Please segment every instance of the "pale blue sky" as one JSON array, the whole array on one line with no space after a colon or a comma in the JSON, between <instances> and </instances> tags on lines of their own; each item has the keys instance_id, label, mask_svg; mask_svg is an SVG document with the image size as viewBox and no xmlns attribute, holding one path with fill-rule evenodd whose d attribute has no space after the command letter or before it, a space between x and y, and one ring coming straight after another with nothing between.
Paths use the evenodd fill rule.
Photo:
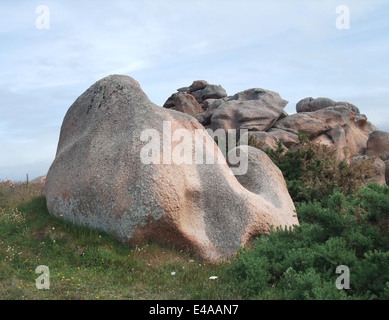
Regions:
<instances>
[{"instance_id":1,"label":"pale blue sky","mask_svg":"<svg viewBox=\"0 0 389 320\"><path fill-rule=\"evenodd\" d=\"M75 99L97 80L109 74L126 74L135 78L152 101L161 106L177 88L190 85L193 80L204 79L211 83L222 85L230 96L244 89L258 87L275 91L290 102L285 109L290 113L295 113L296 102L306 97L326 97L339 101L348 101L356 105L380 130L389 131L389 1L377 0L362 1L274 0L270 1L250 0L231 1L227 0L163 0L115 1L81 0L0 0L0 180L10 179L23 180L28 172L31 179L46 173L55 155L61 123L66 112ZM336 29L336 7L346 4L350 10L350 30ZM35 23L39 15L35 9L40 5L46 5L50 11L50 30L37 29Z\"/></svg>"}]
</instances>

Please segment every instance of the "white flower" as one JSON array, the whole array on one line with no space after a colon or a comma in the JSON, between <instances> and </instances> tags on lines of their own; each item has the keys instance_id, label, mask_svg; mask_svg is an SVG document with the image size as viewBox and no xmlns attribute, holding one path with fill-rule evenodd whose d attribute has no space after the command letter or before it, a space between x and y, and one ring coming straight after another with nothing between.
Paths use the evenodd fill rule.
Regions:
<instances>
[{"instance_id":1,"label":"white flower","mask_svg":"<svg viewBox=\"0 0 389 320\"><path fill-rule=\"evenodd\" d=\"M171 274L173 277L176 273L177 272L171 272Z\"/></svg>"},{"instance_id":2,"label":"white flower","mask_svg":"<svg viewBox=\"0 0 389 320\"><path fill-rule=\"evenodd\" d=\"M218 276L211 276L210 275L209 280L214 280L218 278Z\"/></svg>"}]
</instances>

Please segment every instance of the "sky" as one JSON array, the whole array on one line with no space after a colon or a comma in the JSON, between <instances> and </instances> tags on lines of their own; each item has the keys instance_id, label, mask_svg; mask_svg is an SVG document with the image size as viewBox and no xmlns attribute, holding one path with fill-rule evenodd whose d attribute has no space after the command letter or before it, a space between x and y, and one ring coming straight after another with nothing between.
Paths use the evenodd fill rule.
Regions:
<instances>
[{"instance_id":1,"label":"sky","mask_svg":"<svg viewBox=\"0 0 389 320\"><path fill-rule=\"evenodd\" d=\"M125 74L137 80L151 101L161 106L178 88L188 86L195 80L203 80L220 85L231 95L249 88L262 88L278 92L289 103L285 109L290 115L296 112L296 103L306 97L324 97L355 104L368 119L381 130L389 132L389 0L273 0L269 1L255 0L135 0L82 0L0 0L0 180L24 181L28 173L30 179L46 174L55 156L61 124L68 108L82 93L98 80L110 74Z\"/></svg>"}]
</instances>

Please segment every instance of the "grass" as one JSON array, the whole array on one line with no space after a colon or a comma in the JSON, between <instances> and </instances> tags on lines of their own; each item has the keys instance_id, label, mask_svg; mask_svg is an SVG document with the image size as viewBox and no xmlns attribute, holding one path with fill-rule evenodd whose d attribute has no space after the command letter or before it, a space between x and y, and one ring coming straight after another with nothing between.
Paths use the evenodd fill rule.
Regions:
<instances>
[{"instance_id":1,"label":"grass","mask_svg":"<svg viewBox=\"0 0 389 320\"><path fill-rule=\"evenodd\" d=\"M10 186L0 182L0 300L15 300L23 299L34 300L56 300L75 299L80 300L117 299L198 300L241 299L242 295L236 287L231 285L231 270L228 262L224 264L210 264L194 259L184 252L152 243L137 247L124 247L108 235L95 230L74 226L50 215L47 211L44 190L41 186L21 184ZM36 279L41 275L34 271L40 264L49 267L50 290L36 288ZM209 276L217 276L217 280L210 280Z\"/></svg>"}]
</instances>

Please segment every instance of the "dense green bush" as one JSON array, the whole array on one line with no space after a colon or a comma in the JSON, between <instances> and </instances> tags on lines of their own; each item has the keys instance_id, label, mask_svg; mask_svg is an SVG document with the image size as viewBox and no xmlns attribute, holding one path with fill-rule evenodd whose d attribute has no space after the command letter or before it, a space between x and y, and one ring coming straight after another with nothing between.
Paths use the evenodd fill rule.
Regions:
<instances>
[{"instance_id":1,"label":"dense green bush","mask_svg":"<svg viewBox=\"0 0 389 320\"><path fill-rule=\"evenodd\" d=\"M276 150L268 149L266 152L272 160L282 171L287 184L290 195L295 202L315 200L323 200L337 189L347 195L354 193L364 185L366 180L374 176L374 168L372 164L373 159L365 159L352 165L338 159L334 148L327 146L310 142L303 138L302 133L299 136L303 142L292 150L285 151L280 141Z\"/></svg>"},{"instance_id":2,"label":"dense green bush","mask_svg":"<svg viewBox=\"0 0 389 320\"><path fill-rule=\"evenodd\" d=\"M247 289L247 298L262 299L389 299L389 244L388 218L389 212L389 187L373 183L363 188L353 196L347 196L335 190L324 202L315 201L298 203L297 208L300 224L293 229L281 230L274 230L268 235L264 235L256 240L250 250L244 250L240 253L238 261L234 266L234 270L238 276L238 282L243 283ZM339 265L346 265L350 271L350 289L338 290L334 282L340 275L335 272Z\"/></svg>"}]
</instances>

